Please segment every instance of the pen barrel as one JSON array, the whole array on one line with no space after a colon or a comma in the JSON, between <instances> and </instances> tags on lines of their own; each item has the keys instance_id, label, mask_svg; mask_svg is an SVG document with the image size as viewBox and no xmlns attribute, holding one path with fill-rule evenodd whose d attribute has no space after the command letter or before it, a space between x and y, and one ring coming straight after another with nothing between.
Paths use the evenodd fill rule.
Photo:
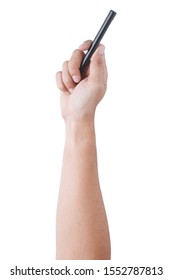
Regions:
<instances>
[{"instance_id":1,"label":"pen barrel","mask_svg":"<svg viewBox=\"0 0 173 280\"><path fill-rule=\"evenodd\" d=\"M85 70L88 65L93 54L97 48L100 42L108 28L110 24L114 18L116 14L117 13L112 10L111 9L107 16L101 27L93 41L91 45L83 59L80 66L80 70L81 74L84 74Z\"/></svg>"}]
</instances>

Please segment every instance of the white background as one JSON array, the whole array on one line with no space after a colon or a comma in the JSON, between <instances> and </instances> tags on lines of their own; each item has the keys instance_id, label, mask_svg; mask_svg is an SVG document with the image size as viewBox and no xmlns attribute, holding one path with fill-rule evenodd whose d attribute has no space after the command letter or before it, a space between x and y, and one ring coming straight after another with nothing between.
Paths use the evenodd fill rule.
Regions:
<instances>
[{"instance_id":1,"label":"white background","mask_svg":"<svg viewBox=\"0 0 173 280\"><path fill-rule=\"evenodd\" d=\"M80 1L75 0L25 1L19 0L13 1L7 0L0 3L0 61L0 192L1 230L0 247L3 260L9 267L24 261L27 265L39 261L47 264L55 259L55 217L64 139L64 126L59 107L59 92L55 85L55 72L61 69L62 62L70 57L72 51L86 39L93 39L110 9L116 10L117 14L102 42L106 45L106 54L109 77L107 94L97 110L96 125L99 170L101 185L109 222L112 242L112 265L165 266L166 270L171 268L173 244L172 216L173 210L172 196L173 178L173 40L173 19L171 6L172 1L137 0L125 1Z\"/></svg>"}]
</instances>

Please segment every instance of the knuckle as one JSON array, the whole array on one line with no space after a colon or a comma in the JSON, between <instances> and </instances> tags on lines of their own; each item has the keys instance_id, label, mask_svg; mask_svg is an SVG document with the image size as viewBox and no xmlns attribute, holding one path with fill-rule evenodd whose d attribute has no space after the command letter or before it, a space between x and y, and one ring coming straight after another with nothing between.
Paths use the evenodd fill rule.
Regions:
<instances>
[{"instance_id":1,"label":"knuckle","mask_svg":"<svg viewBox=\"0 0 173 280\"><path fill-rule=\"evenodd\" d=\"M81 50L77 49L75 49L72 54L72 56L75 56L80 54L83 53Z\"/></svg>"},{"instance_id":2,"label":"knuckle","mask_svg":"<svg viewBox=\"0 0 173 280\"><path fill-rule=\"evenodd\" d=\"M61 80L62 72L58 71L55 76L57 85L58 86Z\"/></svg>"},{"instance_id":3,"label":"knuckle","mask_svg":"<svg viewBox=\"0 0 173 280\"><path fill-rule=\"evenodd\" d=\"M63 75L63 82L66 88L69 88L67 89L74 87L74 86L71 76L67 75Z\"/></svg>"},{"instance_id":4,"label":"knuckle","mask_svg":"<svg viewBox=\"0 0 173 280\"><path fill-rule=\"evenodd\" d=\"M57 80L58 78L61 73L59 70L58 72L56 72L55 77Z\"/></svg>"},{"instance_id":5,"label":"knuckle","mask_svg":"<svg viewBox=\"0 0 173 280\"><path fill-rule=\"evenodd\" d=\"M103 64L103 60L101 56L99 55L98 54L96 61L95 61L98 66L102 66Z\"/></svg>"},{"instance_id":6,"label":"knuckle","mask_svg":"<svg viewBox=\"0 0 173 280\"><path fill-rule=\"evenodd\" d=\"M59 85L58 88L60 91L65 91L65 87L63 85Z\"/></svg>"},{"instance_id":7,"label":"knuckle","mask_svg":"<svg viewBox=\"0 0 173 280\"><path fill-rule=\"evenodd\" d=\"M66 79L65 81L64 79L64 83L66 87L67 89L68 87L68 89L73 87L73 85L70 80Z\"/></svg>"},{"instance_id":8,"label":"knuckle","mask_svg":"<svg viewBox=\"0 0 173 280\"><path fill-rule=\"evenodd\" d=\"M80 71L79 70L82 59L84 55L83 51L79 50L80 49L75 49L72 54L70 61L69 59L68 69L71 76L76 75L80 75Z\"/></svg>"},{"instance_id":9,"label":"knuckle","mask_svg":"<svg viewBox=\"0 0 173 280\"><path fill-rule=\"evenodd\" d=\"M63 70L66 66L67 66L69 61L64 61L62 65Z\"/></svg>"},{"instance_id":10,"label":"knuckle","mask_svg":"<svg viewBox=\"0 0 173 280\"><path fill-rule=\"evenodd\" d=\"M73 63L69 64L69 72L72 78L74 75L78 75L79 71L79 67L75 64L71 64Z\"/></svg>"},{"instance_id":11,"label":"knuckle","mask_svg":"<svg viewBox=\"0 0 173 280\"><path fill-rule=\"evenodd\" d=\"M69 64L74 65L77 63L75 62L79 63L82 59L84 55L83 51L78 49L77 49L73 51L71 58L69 62Z\"/></svg>"},{"instance_id":12,"label":"knuckle","mask_svg":"<svg viewBox=\"0 0 173 280\"><path fill-rule=\"evenodd\" d=\"M62 80L62 72L60 71L59 70L56 74L56 83L59 90L64 91L65 89L65 87Z\"/></svg>"}]
</instances>

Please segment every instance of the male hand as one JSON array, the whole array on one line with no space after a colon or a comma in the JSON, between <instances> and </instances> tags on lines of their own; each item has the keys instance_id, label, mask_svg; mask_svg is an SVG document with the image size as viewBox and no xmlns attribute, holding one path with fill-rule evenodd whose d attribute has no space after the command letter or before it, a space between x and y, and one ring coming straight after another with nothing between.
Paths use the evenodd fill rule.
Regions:
<instances>
[{"instance_id":1,"label":"male hand","mask_svg":"<svg viewBox=\"0 0 173 280\"><path fill-rule=\"evenodd\" d=\"M107 85L107 69L105 60L104 49L104 45L99 45L95 53L93 55L89 67L85 76L81 78L80 70L79 70L81 62L85 54L84 52L89 48L91 44L90 40L83 43L80 47L73 52L71 57L69 61L65 61L62 67L62 71L57 72L56 77L57 85L61 92L61 111L65 122L71 119L76 120L80 120L84 118L93 118L95 111L97 105L103 97L106 91Z\"/></svg>"}]
</instances>

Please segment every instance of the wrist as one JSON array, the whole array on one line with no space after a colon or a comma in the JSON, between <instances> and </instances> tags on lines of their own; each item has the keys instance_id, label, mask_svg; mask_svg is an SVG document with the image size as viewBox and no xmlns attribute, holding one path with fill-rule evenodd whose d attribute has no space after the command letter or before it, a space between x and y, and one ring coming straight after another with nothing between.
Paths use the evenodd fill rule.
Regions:
<instances>
[{"instance_id":1,"label":"wrist","mask_svg":"<svg viewBox=\"0 0 173 280\"><path fill-rule=\"evenodd\" d=\"M71 119L67 121L66 119L65 123L66 139L66 143L71 143L75 144L84 143L89 143L93 142L94 139L95 141L95 134L94 117L90 117L90 118Z\"/></svg>"},{"instance_id":2,"label":"wrist","mask_svg":"<svg viewBox=\"0 0 173 280\"><path fill-rule=\"evenodd\" d=\"M69 115L68 117L64 118L65 125L66 129L73 129L81 127L82 130L82 127L86 127L94 125L95 113L95 112L92 113L83 115L81 114L77 114Z\"/></svg>"}]
</instances>

